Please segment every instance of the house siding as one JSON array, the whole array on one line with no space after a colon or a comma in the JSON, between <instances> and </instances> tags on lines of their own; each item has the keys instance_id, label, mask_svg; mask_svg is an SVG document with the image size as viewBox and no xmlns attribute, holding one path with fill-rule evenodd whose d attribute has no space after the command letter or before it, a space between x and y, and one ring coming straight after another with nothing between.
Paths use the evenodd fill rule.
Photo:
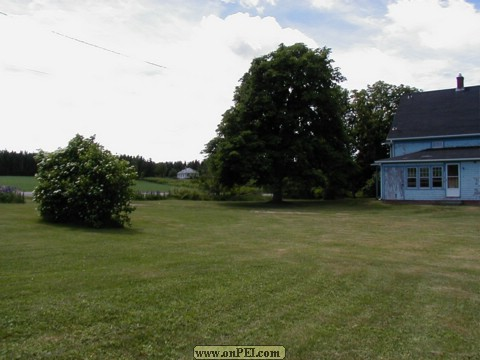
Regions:
<instances>
[{"instance_id":1,"label":"house siding","mask_svg":"<svg viewBox=\"0 0 480 360\"><path fill-rule=\"evenodd\" d=\"M450 199L446 197L446 192L445 187L441 189L423 189L419 190L411 189L407 189L405 192L405 200L420 201L440 201Z\"/></svg>"},{"instance_id":2,"label":"house siding","mask_svg":"<svg viewBox=\"0 0 480 360\"><path fill-rule=\"evenodd\" d=\"M390 159L376 160L375 165L380 167L380 197L386 201L439 202L447 201L480 203L480 85L458 89L458 81L463 78L460 74L457 78L457 88L407 94L401 100L386 140L390 147ZM436 170L439 166L443 171Z\"/></svg>"},{"instance_id":3,"label":"house siding","mask_svg":"<svg viewBox=\"0 0 480 360\"><path fill-rule=\"evenodd\" d=\"M461 178L461 198L464 200L471 200L480 201L480 166L479 162L464 162L460 164Z\"/></svg>"},{"instance_id":4,"label":"house siding","mask_svg":"<svg viewBox=\"0 0 480 360\"><path fill-rule=\"evenodd\" d=\"M392 152L391 157L401 156L412 153L436 147L433 145L438 142L442 142L444 148L455 147L459 147L480 146L480 137L464 137L460 138L438 138L418 140L399 140L395 141L392 145Z\"/></svg>"},{"instance_id":5,"label":"house siding","mask_svg":"<svg viewBox=\"0 0 480 360\"><path fill-rule=\"evenodd\" d=\"M393 152L390 157L393 157L402 156L407 154L416 152L430 148L431 148L431 141L399 141L394 143L392 147L393 151Z\"/></svg>"},{"instance_id":6,"label":"house siding","mask_svg":"<svg viewBox=\"0 0 480 360\"><path fill-rule=\"evenodd\" d=\"M384 199L393 200L405 200L404 185L404 170L405 170L403 166L383 166L382 169L381 177L383 180L382 182L383 186L381 190L382 195L380 196Z\"/></svg>"},{"instance_id":7,"label":"house siding","mask_svg":"<svg viewBox=\"0 0 480 360\"><path fill-rule=\"evenodd\" d=\"M381 174L382 179L381 198L385 200L427 201L444 201L453 199L446 196L446 168L447 164L460 164L460 196L458 200L480 201L480 168L479 163L475 161L470 162L453 162L431 163L388 164L383 164ZM430 170L430 188L422 188L418 187L412 188L407 187L407 168L423 168L442 167L442 171L443 179L441 188L433 188L431 180L432 173ZM417 177L420 175L417 170Z\"/></svg>"}]
</instances>

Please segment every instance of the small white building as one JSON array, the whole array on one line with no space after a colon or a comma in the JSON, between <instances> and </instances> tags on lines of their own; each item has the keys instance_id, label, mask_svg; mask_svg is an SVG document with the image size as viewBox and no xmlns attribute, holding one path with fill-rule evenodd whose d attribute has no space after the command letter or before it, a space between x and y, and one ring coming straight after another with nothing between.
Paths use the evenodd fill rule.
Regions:
<instances>
[{"instance_id":1,"label":"small white building","mask_svg":"<svg viewBox=\"0 0 480 360\"><path fill-rule=\"evenodd\" d=\"M198 172L190 168L186 168L177 173L177 179L189 179L194 178L198 176Z\"/></svg>"}]
</instances>

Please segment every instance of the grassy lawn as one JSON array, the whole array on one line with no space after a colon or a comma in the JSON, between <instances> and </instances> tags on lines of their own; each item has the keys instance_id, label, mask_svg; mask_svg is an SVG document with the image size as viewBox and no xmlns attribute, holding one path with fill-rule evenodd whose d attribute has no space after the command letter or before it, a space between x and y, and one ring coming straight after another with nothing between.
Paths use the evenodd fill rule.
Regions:
<instances>
[{"instance_id":1,"label":"grassy lawn","mask_svg":"<svg viewBox=\"0 0 480 360\"><path fill-rule=\"evenodd\" d=\"M132 217L133 228L124 230L94 230L41 223L34 210L34 204L0 204L0 358L41 359L192 359L194 345L284 345L289 359L472 359L480 357L480 207L386 205L375 201L297 202L279 208L266 204L175 201L141 202Z\"/></svg>"}]
</instances>

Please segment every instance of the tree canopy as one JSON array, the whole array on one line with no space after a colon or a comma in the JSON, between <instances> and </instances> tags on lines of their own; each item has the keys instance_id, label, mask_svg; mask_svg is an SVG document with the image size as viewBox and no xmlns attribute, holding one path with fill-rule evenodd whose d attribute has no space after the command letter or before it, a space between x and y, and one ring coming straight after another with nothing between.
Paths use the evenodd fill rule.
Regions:
<instances>
[{"instance_id":1,"label":"tree canopy","mask_svg":"<svg viewBox=\"0 0 480 360\"><path fill-rule=\"evenodd\" d=\"M234 106L226 111L217 129L217 136L207 144L205 150L211 170L219 183L225 186L241 185L253 181L256 185L269 187L273 193L273 201L282 201L285 182L290 181L314 179L326 189L327 196L331 196L345 185L342 176L348 163L348 156L346 135L342 118L346 110L348 95L339 85L344 79L337 67L333 67L329 48L311 50L303 44L288 46L281 44L277 50L267 55L254 59L249 70L243 77L234 94Z\"/></svg>"},{"instance_id":2,"label":"tree canopy","mask_svg":"<svg viewBox=\"0 0 480 360\"><path fill-rule=\"evenodd\" d=\"M41 152L37 155L38 165L37 179L38 185L34 191L34 199L38 204L38 209L42 217L48 221L64 223L78 223L92 227L115 226L122 226L130 223L129 215L135 208L130 204L133 194L132 186L136 177L135 169L129 165L127 161L121 160L95 142L95 137L85 138L77 134L69 143L67 147L51 153Z\"/></svg>"},{"instance_id":3,"label":"tree canopy","mask_svg":"<svg viewBox=\"0 0 480 360\"><path fill-rule=\"evenodd\" d=\"M357 170L352 179L352 186L354 191L358 190L366 184L369 179L373 177L374 169L371 165L375 160L389 157L389 148L384 144L402 95L420 91L417 89L409 86L401 85L399 86L388 84L382 81L378 81L372 85L370 85L365 89L352 91L350 95L350 106L346 118L346 124L350 138L352 155L356 164Z\"/></svg>"}]
</instances>

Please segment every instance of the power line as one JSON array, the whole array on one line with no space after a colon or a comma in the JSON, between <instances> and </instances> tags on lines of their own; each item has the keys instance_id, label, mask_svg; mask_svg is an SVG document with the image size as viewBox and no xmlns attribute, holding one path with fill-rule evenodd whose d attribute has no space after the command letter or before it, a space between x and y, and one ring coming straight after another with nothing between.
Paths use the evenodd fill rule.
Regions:
<instances>
[{"instance_id":1,"label":"power line","mask_svg":"<svg viewBox=\"0 0 480 360\"><path fill-rule=\"evenodd\" d=\"M166 69L166 67L152 62L146 61L144 61L145 63L155 66Z\"/></svg>"},{"instance_id":2,"label":"power line","mask_svg":"<svg viewBox=\"0 0 480 360\"><path fill-rule=\"evenodd\" d=\"M42 71L28 68L24 68L24 69L38 74L45 75L50 75L49 73Z\"/></svg>"},{"instance_id":3,"label":"power line","mask_svg":"<svg viewBox=\"0 0 480 360\"><path fill-rule=\"evenodd\" d=\"M90 46L121 56L129 58L133 58L132 57L122 53L91 43L83 40L66 35L55 31L52 31L52 33L72 40ZM154 66L166 69L166 67L152 62L146 61L142 61L145 63Z\"/></svg>"},{"instance_id":4,"label":"power line","mask_svg":"<svg viewBox=\"0 0 480 360\"><path fill-rule=\"evenodd\" d=\"M126 55L119 52L108 49L91 43L72 37L55 31L52 31L52 33L81 43L106 51L113 53L121 56L128 57L130 57Z\"/></svg>"},{"instance_id":5,"label":"power line","mask_svg":"<svg viewBox=\"0 0 480 360\"><path fill-rule=\"evenodd\" d=\"M133 59L132 57L122 53L91 43L80 39L63 34L52 30L51 32L59 36L61 36L80 43L86 45L94 47L98 49L112 53L116 55L122 56L128 58ZM166 69L166 67L153 62L143 60L144 63L161 68ZM0 15L1 14L5 16L9 15L5 13L0 11Z\"/></svg>"}]
</instances>

